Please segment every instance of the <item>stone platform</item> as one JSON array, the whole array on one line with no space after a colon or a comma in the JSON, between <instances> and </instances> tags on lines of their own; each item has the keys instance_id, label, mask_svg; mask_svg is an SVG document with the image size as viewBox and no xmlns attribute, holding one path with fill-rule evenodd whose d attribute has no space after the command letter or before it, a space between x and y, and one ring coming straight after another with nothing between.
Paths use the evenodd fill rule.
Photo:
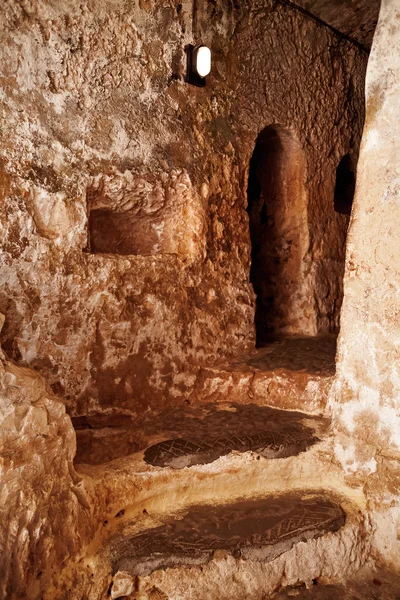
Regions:
<instances>
[{"instance_id":1,"label":"stone platform","mask_svg":"<svg viewBox=\"0 0 400 600\"><path fill-rule=\"evenodd\" d=\"M266 458L281 458L298 455L318 441L316 430L321 434L328 428L328 421L320 417L314 417L298 412L281 410L253 404L243 405L231 403L211 403L195 407L187 405L160 413L150 413L135 419L125 415L97 415L73 419L77 435L77 463L100 464L125 456L143 452L144 463L158 467L181 468L198 464L207 464L233 452L242 453L250 451Z\"/></svg>"},{"instance_id":2,"label":"stone platform","mask_svg":"<svg viewBox=\"0 0 400 600\"><path fill-rule=\"evenodd\" d=\"M332 460L332 440L327 419L295 411L287 411L254 404L210 403L171 409L163 413L149 413L137 419L124 415L96 415L75 420L78 441L77 472L91 482L91 497L104 508L97 532L87 552L84 565L85 575L93 586L93 596L136 600L205 600L211 588L217 600L260 600L277 590L283 580L287 586L300 581L310 582L324 573L333 577L351 573L364 564L369 545L363 515L365 501L362 488L349 485L339 467Z\"/></svg>"},{"instance_id":3,"label":"stone platform","mask_svg":"<svg viewBox=\"0 0 400 600\"><path fill-rule=\"evenodd\" d=\"M122 413L117 411L73 418L78 444L76 463L99 464L145 450L145 461L155 466L186 466L210 462L233 451L255 451L270 458L283 457L303 450L313 443L312 435L304 427L304 419L323 414L335 370L336 337L332 334L314 337L288 336L272 340L264 347L225 363L200 368L191 395L185 402L162 412L151 410L137 415Z\"/></svg>"},{"instance_id":4,"label":"stone platform","mask_svg":"<svg viewBox=\"0 0 400 600\"><path fill-rule=\"evenodd\" d=\"M284 338L222 367L202 369L196 383L198 395L177 406L158 412L149 410L139 415L124 414L118 411L73 418L77 436L76 470L90 482L92 498L105 508L95 538L86 552L86 572L96 596L136 600L203 600L211 596L220 600L264 600L282 584L291 585L299 581L310 583L321 575L337 578L343 574L351 574L365 563L368 550L367 525L362 517L365 506L363 490L347 481L338 465L332 459L332 439L329 419L322 417L324 399L321 390L328 389L334 370L335 337L322 336L318 338ZM310 400L303 411L287 409L300 406L307 394ZM274 400L285 408L267 405Z\"/></svg>"},{"instance_id":5,"label":"stone platform","mask_svg":"<svg viewBox=\"0 0 400 600\"><path fill-rule=\"evenodd\" d=\"M335 372L336 343L337 337L333 333L314 337L284 336L272 338L263 347L241 356L218 364L202 367L199 371L190 400L192 403L228 400L240 403L253 402L286 409L297 410L315 414L323 414Z\"/></svg>"},{"instance_id":6,"label":"stone platform","mask_svg":"<svg viewBox=\"0 0 400 600\"><path fill-rule=\"evenodd\" d=\"M265 498L261 500L245 500L222 506L199 505L191 507L183 516L167 519L162 525L133 536L129 535L129 524L110 541L113 572L124 571L136 575L150 575L154 570L185 565L199 565L209 563L215 552L222 551L228 553L237 558L267 562L273 560L284 552L290 550L296 542L317 538L329 532L337 531L345 522L345 514L340 505L326 496L309 496L304 498L299 494L286 494L279 496Z\"/></svg>"}]
</instances>

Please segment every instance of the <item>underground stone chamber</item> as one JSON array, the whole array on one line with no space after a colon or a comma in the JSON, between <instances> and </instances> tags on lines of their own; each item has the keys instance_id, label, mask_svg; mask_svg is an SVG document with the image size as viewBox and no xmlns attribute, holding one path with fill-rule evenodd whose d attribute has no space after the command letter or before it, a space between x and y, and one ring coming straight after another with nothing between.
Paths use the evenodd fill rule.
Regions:
<instances>
[{"instance_id":1,"label":"underground stone chamber","mask_svg":"<svg viewBox=\"0 0 400 600\"><path fill-rule=\"evenodd\" d=\"M332 588L339 596L377 579L387 600L397 584L399 492L398 480L397 239L398 86L398 3L386 1L371 52L379 2L314 0L227 2L94 1L84 6L77 0L22 3L11 0L4 9L0 55L3 123L0 129L1 314L0 399L0 600L205 600L264 600L274 594L309 593L314 600ZM190 86L186 72L186 48L193 44L210 47L212 69L202 87Z\"/></svg>"}]
</instances>

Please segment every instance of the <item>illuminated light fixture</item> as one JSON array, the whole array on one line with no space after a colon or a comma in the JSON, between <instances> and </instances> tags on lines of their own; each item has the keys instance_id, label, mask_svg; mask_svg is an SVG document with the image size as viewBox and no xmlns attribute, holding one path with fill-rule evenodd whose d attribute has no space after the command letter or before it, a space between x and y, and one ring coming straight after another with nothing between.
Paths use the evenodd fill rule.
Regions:
<instances>
[{"instance_id":1,"label":"illuminated light fixture","mask_svg":"<svg viewBox=\"0 0 400 600\"><path fill-rule=\"evenodd\" d=\"M195 66L198 73L200 77L204 78L210 73L211 69L211 53L210 49L206 46L199 46L195 53Z\"/></svg>"},{"instance_id":2,"label":"illuminated light fixture","mask_svg":"<svg viewBox=\"0 0 400 600\"><path fill-rule=\"evenodd\" d=\"M187 52L187 74L186 81L191 84L200 87L205 87L206 79L211 70L211 51L206 45L189 45L186 50Z\"/></svg>"}]
</instances>

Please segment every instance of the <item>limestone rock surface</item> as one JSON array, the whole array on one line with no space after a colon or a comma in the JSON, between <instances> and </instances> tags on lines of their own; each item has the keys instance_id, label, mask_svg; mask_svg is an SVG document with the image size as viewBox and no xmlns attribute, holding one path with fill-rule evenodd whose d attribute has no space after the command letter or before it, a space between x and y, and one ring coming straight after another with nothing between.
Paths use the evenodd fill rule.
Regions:
<instances>
[{"instance_id":1,"label":"limestone rock surface","mask_svg":"<svg viewBox=\"0 0 400 600\"><path fill-rule=\"evenodd\" d=\"M133 414L181 403L191 395L199 368L253 347L255 298L250 281L250 238L246 195L249 165L259 131L274 123L293 133L298 143L302 167L299 177L304 188L301 251L293 264L302 272L290 310L301 334L334 331L339 324L347 217L334 211L335 172L341 158L351 150L357 154L363 119L363 85L367 56L362 50L288 5L254 0L233 5L224 1L200 3L194 16L191 1L159 3L110 0L53 2L45 0L21 3L11 0L2 8L0 63L2 77L0 153L1 231L0 310L7 316L1 343L11 358L42 373L73 415L110 410L115 405ZM212 71L204 88L191 87L184 81L187 44L200 39L212 48Z\"/></svg>"},{"instance_id":2,"label":"limestone rock surface","mask_svg":"<svg viewBox=\"0 0 400 600\"><path fill-rule=\"evenodd\" d=\"M0 598L9 600L36 599L51 586L54 576L58 575L65 563L76 557L93 534L90 490L72 466L76 448L75 433L64 406L47 388L42 378L30 370L1 359L0 368Z\"/></svg>"},{"instance_id":3,"label":"limestone rock surface","mask_svg":"<svg viewBox=\"0 0 400 600\"><path fill-rule=\"evenodd\" d=\"M398 159L400 148L400 123L398 117L400 90L400 2L384 0L368 66L366 85L366 121L358 171L358 182L350 226L346 260L345 295L341 319L341 332L338 347L337 380L332 392L332 403L336 432L336 456L346 471L365 485L372 510L376 511L377 547L381 560L400 568L398 539L400 511L399 499L400 419L400 324L399 317L400 281L400 260L398 249L400 230L399 206L400 200L400 175Z\"/></svg>"}]
</instances>

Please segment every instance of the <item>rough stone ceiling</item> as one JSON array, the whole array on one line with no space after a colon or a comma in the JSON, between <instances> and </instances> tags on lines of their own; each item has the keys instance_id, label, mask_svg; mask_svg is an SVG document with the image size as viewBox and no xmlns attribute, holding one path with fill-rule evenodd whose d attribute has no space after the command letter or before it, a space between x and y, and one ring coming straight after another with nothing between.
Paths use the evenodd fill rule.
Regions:
<instances>
[{"instance_id":1,"label":"rough stone ceiling","mask_svg":"<svg viewBox=\"0 0 400 600\"><path fill-rule=\"evenodd\" d=\"M379 14L380 0L295 0L290 4L294 4L305 10L324 22L352 39L360 44L368 50L371 48L374 32Z\"/></svg>"}]
</instances>

